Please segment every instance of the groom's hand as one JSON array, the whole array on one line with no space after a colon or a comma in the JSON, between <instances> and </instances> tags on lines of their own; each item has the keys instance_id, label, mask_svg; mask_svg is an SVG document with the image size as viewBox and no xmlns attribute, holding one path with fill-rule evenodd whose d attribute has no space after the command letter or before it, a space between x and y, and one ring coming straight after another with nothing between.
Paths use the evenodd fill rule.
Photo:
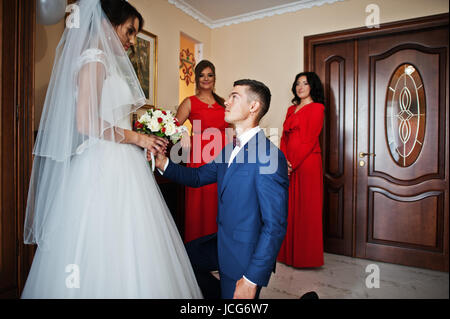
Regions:
<instances>
[{"instance_id":1,"label":"groom's hand","mask_svg":"<svg viewBox=\"0 0 450 319\"><path fill-rule=\"evenodd\" d=\"M238 281L237 281L233 299L254 299L257 291L257 285L254 285L243 278L242 278Z\"/></svg>"},{"instance_id":2,"label":"groom's hand","mask_svg":"<svg viewBox=\"0 0 450 319\"><path fill-rule=\"evenodd\" d=\"M162 153L158 152L155 157L155 167L159 169L160 171L164 172L166 163L167 163L168 158ZM148 152L147 157L149 157L150 156Z\"/></svg>"}]
</instances>

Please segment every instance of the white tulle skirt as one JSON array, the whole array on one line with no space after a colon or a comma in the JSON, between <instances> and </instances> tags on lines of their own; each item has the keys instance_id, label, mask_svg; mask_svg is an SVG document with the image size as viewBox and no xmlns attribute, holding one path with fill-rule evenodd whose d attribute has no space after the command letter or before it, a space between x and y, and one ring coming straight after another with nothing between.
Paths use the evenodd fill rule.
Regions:
<instances>
[{"instance_id":1,"label":"white tulle skirt","mask_svg":"<svg viewBox=\"0 0 450 319\"><path fill-rule=\"evenodd\" d=\"M141 149L135 146L108 142L100 142L72 158L70 182L63 192L64 203L56 209L48 223L53 230L48 237L48 248L38 248L21 298L159 298L163 299L180 298L203 298L200 291L182 241L158 186Z\"/></svg>"}]
</instances>

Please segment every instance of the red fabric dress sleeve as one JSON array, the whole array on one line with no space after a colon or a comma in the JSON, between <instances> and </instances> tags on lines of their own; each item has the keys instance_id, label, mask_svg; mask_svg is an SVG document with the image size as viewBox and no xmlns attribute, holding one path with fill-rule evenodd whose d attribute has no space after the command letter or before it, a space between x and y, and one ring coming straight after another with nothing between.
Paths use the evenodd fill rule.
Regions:
<instances>
[{"instance_id":1,"label":"red fabric dress sleeve","mask_svg":"<svg viewBox=\"0 0 450 319\"><path fill-rule=\"evenodd\" d=\"M296 144L298 146L296 150L291 150L289 159L292 165L293 170L296 170L303 162L314 150L318 144L319 136L321 132L323 126L324 114L324 106L321 104L314 104L316 105L311 105L307 115L303 120L304 129L300 129L299 135L295 136L299 139Z\"/></svg>"},{"instance_id":2,"label":"red fabric dress sleeve","mask_svg":"<svg viewBox=\"0 0 450 319\"><path fill-rule=\"evenodd\" d=\"M285 120L283 124L283 128L282 135L280 142L280 150L282 151L286 158L287 158L287 146L286 135L284 130L284 126L286 122L286 121L292 112L292 105L288 110L286 114Z\"/></svg>"},{"instance_id":3,"label":"red fabric dress sleeve","mask_svg":"<svg viewBox=\"0 0 450 319\"><path fill-rule=\"evenodd\" d=\"M281 138L280 145L280 149L283 153L285 156L286 158L287 156L287 151L286 140L284 132L283 133L283 134Z\"/></svg>"}]
</instances>

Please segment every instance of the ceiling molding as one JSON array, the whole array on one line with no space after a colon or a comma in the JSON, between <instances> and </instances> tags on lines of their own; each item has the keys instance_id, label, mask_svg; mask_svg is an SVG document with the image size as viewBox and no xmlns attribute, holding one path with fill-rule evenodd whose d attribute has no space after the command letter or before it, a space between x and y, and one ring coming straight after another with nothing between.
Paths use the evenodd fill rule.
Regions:
<instances>
[{"instance_id":1,"label":"ceiling molding","mask_svg":"<svg viewBox=\"0 0 450 319\"><path fill-rule=\"evenodd\" d=\"M213 20L203 14L182 0L168 0L169 3L174 5L181 10L194 18L208 27L213 29L240 23L247 22L275 15L279 15L291 12L295 12L303 9L307 9L316 6L321 6L327 4L331 4L337 2L344 1L346 0L302 0L287 4L273 7L227 18L221 19Z\"/></svg>"}]
</instances>

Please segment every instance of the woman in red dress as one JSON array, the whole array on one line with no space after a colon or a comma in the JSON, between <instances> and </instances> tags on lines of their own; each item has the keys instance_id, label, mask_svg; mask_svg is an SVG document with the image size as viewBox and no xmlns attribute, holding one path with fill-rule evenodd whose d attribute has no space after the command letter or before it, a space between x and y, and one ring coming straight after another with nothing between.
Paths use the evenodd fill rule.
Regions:
<instances>
[{"instance_id":1,"label":"woman in red dress","mask_svg":"<svg viewBox=\"0 0 450 319\"><path fill-rule=\"evenodd\" d=\"M280 147L288 161L290 183L289 190L289 207L287 232L278 257L278 261L297 268L310 267L319 267L323 265L322 211L323 193L323 180L321 150L319 142L319 136L323 127L324 113L324 98L323 87L320 80L314 72L305 72L297 75L293 84L292 91L295 97L291 102L295 103L288 109L284 124Z\"/></svg>"},{"instance_id":2,"label":"woman in red dress","mask_svg":"<svg viewBox=\"0 0 450 319\"><path fill-rule=\"evenodd\" d=\"M215 82L216 78L214 65L206 60L199 62L195 69L195 73L197 94L187 98L180 104L176 116L179 122L184 123L188 118L193 126L193 135L191 139L189 136L184 135L181 141L183 148L191 147L188 167L199 167L213 160L220 152L225 145L225 130L228 126L224 119L225 114L224 99L214 93ZM195 239L218 231L216 222L217 212L217 184L211 184L198 188L185 187L185 228L184 241L188 242Z\"/></svg>"}]
</instances>

